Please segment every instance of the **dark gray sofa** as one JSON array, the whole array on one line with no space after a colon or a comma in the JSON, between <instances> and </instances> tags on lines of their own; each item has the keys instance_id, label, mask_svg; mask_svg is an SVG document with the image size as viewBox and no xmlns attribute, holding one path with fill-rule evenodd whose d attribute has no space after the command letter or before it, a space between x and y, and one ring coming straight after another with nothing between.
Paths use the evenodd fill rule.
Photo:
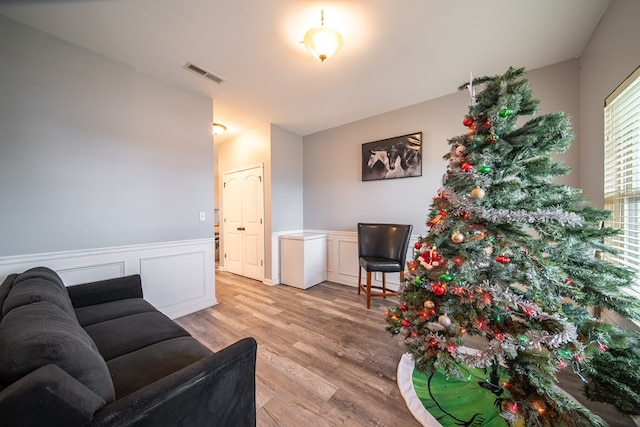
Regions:
<instances>
[{"instance_id":1,"label":"dark gray sofa","mask_svg":"<svg viewBox=\"0 0 640 427\"><path fill-rule=\"evenodd\" d=\"M255 391L256 341L252 338L246 338L214 353L188 334L184 329L164 315L143 299L141 278L137 275L67 287L55 272L45 267L39 267L6 278L0 289L0 425L8 426L256 426Z\"/></svg>"}]
</instances>

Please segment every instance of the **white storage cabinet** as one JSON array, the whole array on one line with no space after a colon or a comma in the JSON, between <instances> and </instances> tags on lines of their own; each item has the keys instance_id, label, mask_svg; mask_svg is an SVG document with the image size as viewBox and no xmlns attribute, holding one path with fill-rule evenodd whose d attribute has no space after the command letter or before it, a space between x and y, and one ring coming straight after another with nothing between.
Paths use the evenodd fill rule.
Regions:
<instances>
[{"instance_id":1,"label":"white storage cabinet","mask_svg":"<svg viewBox=\"0 0 640 427\"><path fill-rule=\"evenodd\" d=\"M306 233L289 234L281 236L281 282L287 285L303 289L305 289L325 281L327 277L327 251L326 234Z\"/></svg>"}]
</instances>

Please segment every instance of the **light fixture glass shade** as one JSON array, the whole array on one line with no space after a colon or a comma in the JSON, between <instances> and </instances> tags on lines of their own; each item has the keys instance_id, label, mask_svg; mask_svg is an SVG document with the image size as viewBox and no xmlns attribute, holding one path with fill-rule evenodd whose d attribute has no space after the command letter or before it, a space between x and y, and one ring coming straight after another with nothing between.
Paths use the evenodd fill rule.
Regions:
<instances>
[{"instance_id":1,"label":"light fixture glass shade","mask_svg":"<svg viewBox=\"0 0 640 427\"><path fill-rule=\"evenodd\" d=\"M323 25L321 26L312 28L304 35L304 45L311 54L323 62L333 56L342 46L342 35L337 31Z\"/></svg>"},{"instance_id":2,"label":"light fixture glass shade","mask_svg":"<svg viewBox=\"0 0 640 427\"><path fill-rule=\"evenodd\" d=\"M226 131L227 127L223 125L218 123L213 123L213 134L216 135L222 134L222 133Z\"/></svg>"}]
</instances>

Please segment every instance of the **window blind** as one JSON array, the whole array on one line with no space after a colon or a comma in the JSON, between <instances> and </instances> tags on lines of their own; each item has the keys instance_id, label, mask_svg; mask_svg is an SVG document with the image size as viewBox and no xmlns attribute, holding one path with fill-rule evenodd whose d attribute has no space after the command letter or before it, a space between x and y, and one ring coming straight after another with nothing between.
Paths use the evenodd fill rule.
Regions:
<instances>
[{"instance_id":1,"label":"window blind","mask_svg":"<svg viewBox=\"0 0 640 427\"><path fill-rule=\"evenodd\" d=\"M605 100L604 115L604 189L605 209L612 211L610 220L607 225L621 230L621 234L605 241L611 246L617 249L620 253L607 258L634 271L640 279L640 66ZM637 282L631 291L640 299L640 283Z\"/></svg>"}]
</instances>

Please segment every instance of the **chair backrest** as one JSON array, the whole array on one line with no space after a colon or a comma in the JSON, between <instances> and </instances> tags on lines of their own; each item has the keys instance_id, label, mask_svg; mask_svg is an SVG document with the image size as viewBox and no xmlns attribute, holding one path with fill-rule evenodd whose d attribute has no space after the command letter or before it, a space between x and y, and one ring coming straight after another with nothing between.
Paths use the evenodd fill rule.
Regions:
<instances>
[{"instance_id":1,"label":"chair backrest","mask_svg":"<svg viewBox=\"0 0 640 427\"><path fill-rule=\"evenodd\" d=\"M399 262L404 265L409 242L412 230L412 225L388 224L366 223L358 223L357 231L358 235L358 257L379 257L391 259Z\"/></svg>"}]
</instances>

